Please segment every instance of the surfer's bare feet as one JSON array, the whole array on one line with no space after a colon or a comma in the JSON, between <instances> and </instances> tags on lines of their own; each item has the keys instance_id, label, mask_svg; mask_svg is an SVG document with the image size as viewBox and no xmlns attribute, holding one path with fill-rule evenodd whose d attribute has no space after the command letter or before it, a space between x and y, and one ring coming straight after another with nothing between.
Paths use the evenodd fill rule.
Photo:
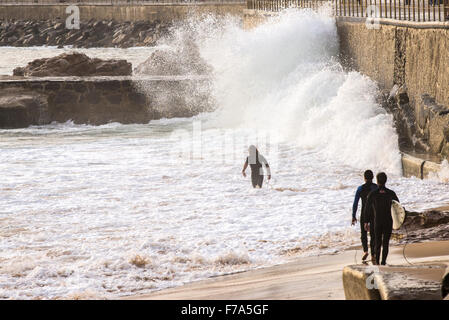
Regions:
<instances>
[{"instance_id":1,"label":"surfer's bare feet","mask_svg":"<svg viewBox=\"0 0 449 320\"><path fill-rule=\"evenodd\" d=\"M364 252L364 255L362 257L362 261L365 261L366 260L368 256L368 252Z\"/></svg>"}]
</instances>

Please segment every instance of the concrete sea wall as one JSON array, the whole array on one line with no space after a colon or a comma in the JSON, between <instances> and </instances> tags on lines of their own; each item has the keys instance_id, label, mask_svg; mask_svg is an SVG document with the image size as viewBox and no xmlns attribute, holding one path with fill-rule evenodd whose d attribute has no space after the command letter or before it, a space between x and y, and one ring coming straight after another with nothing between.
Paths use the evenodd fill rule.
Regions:
<instances>
[{"instance_id":1,"label":"concrete sea wall","mask_svg":"<svg viewBox=\"0 0 449 320\"><path fill-rule=\"evenodd\" d=\"M246 3L233 2L227 3L209 3L208 2L191 4L187 3L161 4L144 4L140 5L130 4L115 4L77 5L80 10L80 21L97 20L134 21L152 21L169 22L183 19L192 14L204 14L211 13L217 15L227 15L242 16ZM44 20L65 19L70 15L66 13L66 9L69 4L61 5L30 4L32 5L0 5L0 20L14 19L15 20Z\"/></svg>"},{"instance_id":2,"label":"concrete sea wall","mask_svg":"<svg viewBox=\"0 0 449 320\"><path fill-rule=\"evenodd\" d=\"M16 128L46 124L56 121L61 123L71 120L75 123L98 125L111 122L130 123L147 123L151 120L163 117L185 117L192 116L200 112L204 106L199 102L206 101L206 97L200 93L195 93L185 99L185 93L202 84L206 80L145 78L139 79L132 77L63 77L59 78L12 78L0 80L0 128ZM165 98L161 103L159 97L167 95L174 98L170 100Z\"/></svg>"},{"instance_id":3,"label":"concrete sea wall","mask_svg":"<svg viewBox=\"0 0 449 320\"><path fill-rule=\"evenodd\" d=\"M449 23L420 23L381 21L378 28L372 29L366 27L365 20L358 18L347 18L339 17L336 21L340 44L340 50L341 60L346 67L361 72L377 82L390 109L394 115L402 139L401 143L420 151L435 155L440 155L447 158L449 154Z\"/></svg>"}]
</instances>

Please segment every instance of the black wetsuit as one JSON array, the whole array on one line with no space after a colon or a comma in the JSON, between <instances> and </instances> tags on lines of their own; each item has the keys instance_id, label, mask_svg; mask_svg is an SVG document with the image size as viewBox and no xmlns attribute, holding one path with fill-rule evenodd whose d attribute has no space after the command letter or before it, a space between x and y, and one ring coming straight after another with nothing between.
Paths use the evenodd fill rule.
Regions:
<instances>
[{"instance_id":1,"label":"black wetsuit","mask_svg":"<svg viewBox=\"0 0 449 320\"><path fill-rule=\"evenodd\" d=\"M265 165L269 167L267 162L265 158L257 152L256 155L255 159L249 159L249 157L246 158L246 163L250 165L251 169L251 179L253 187L255 188L257 187L262 188L263 181L264 177L262 166Z\"/></svg>"},{"instance_id":2,"label":"black wetsuit","mask_svg":"<svg viewBox=\"0 0 449 320\"><path fill-rule=\"evenodd\" d=\"M366 218L366 204L368 196L371 192L377 189L377 185L371 182L368 182L358 187L355 197L353 207L353 218L356 219L356 213L358 205L358 202L361 197L362 203L360 219L361 233L361 239L363 250L364 252L368 252L368 240L367 231L365 231L364 224L366 223L370 223L370 243L369 241L371 251L371 255L374 256L375 254L375 241L374 224Z\"/></svg>"},{"instance_id":3,"label":"black wetsuit","mask_svg":"<svg viewBox=\"0 0 449 320\"><path fill-rule=\"evenodd\" d=\"M393 191L383 186L370 193L367 199L366 210L366 217L367 221L374 221L375 246L376 260L378 265L380 260L381 246L382 248L382 257L381 264L385 266L389 248L389 241L391 236L393 223L391 215L391 208L392 200L400 201L394 191Z\"/></svg>"}]
</instances>

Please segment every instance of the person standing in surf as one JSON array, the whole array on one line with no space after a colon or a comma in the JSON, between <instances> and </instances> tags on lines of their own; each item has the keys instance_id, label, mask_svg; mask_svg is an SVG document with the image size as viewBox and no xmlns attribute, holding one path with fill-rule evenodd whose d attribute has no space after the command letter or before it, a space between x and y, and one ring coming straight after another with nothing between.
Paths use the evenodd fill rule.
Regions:
<instances>
[{"instance_id":1,"label":"person standing in surf","mask_svg":"<svg viewBox=\"0 0 449 320\"><path fill-rule=\"evenodd\" d=\"M356 225L357 221L356 215L360 198L362 199L361 211L360 220L361 234L361 238L362 246L364 253L362 257L362 261L366 260L368 256L368 241L367 230L365 230L365 223L370 223L370 227L369 231L370 235L370 241L371 259L374 264L375 260L375 243L374 226L370 221L366 220L366 204L368 195L373 191L377 189L377 185L372 182L374 176L372 170L366 170L364 173L364 177L365 183L357 188L353 204L352 213L352 225Z\"/></svg>"},{"instance_id":2,"label":"person standing in surf","mask_svg":"<svg viewBox=\"0 0 449 320\"><path fill-rule=\"evenodd\" d=\"M242 171L242 175L246 178L246 170L249 164L251 168L251 178L252 184L254 188L262 188L264 176L263 166L265 166L267 171L268 180L272 179L271 178L271 171L268 163L264 156L260 154L256 147L253 145L251 145L248 150L249 154L244 164Z\"/></svg>"},{"instance_id":3,"label":"person standing in surf","mask_svg":"<svg viewBox=\"0 0 449 320\"><path fill-rule=\"evenodd\" d=\"M366 207L366 217L365 230L369 230L370 226L370 221L374 221L375 247L375 251L376 265L380 264L385 266L389 250L389 243L392 232L393 224L393 220L391 214L392 199L400 202L395 192L387 188L386 189L387 175L383 172L379 172L376 177L378 188L368 195ZM382 247L382 259L380 262L381 252Z\"/></svg>"}]
</instances>

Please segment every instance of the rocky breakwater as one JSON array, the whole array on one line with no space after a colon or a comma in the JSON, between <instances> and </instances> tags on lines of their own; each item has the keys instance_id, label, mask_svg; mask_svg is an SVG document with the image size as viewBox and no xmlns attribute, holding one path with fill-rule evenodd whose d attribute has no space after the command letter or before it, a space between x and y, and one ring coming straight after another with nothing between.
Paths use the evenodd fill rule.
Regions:
<instances>
[{"instance_id":1,"label":"rocky breakwater","mask_svg":"<svg viewBox=\"0 0 449 320\"><path fill-rule=\"evenodd\" d=\"M149 21L119 22L112 20L106 20L98 21L92 20L85 23L81 22L79 29L68 29L65 24L65 20L51 20L37 21L7 20L0 22L0 46L16 46L20 47L37 46L70 46L83 48L100 47L120 47L122 48L140 46L151 46L155 45L156 41L167 33L170 27L170 23L163 23L159 21Z\"/></svg>"},{"instance_id":2,"label":"rocky breakwater","mask_svg":"<svg viewBox=\"0 0 449 320\"><path fill-rule=\"evenodd\" d=\"M95 124L96 125L110 122L133 123L146 123L154 117L147 97L136 89L130 76L132 72L132 65L123 60L113 60L105 61L97 59L92 59L82 54L75 53L62 55L53 58L36 60L30 63L26 67L14 69L14 73L22 76L5 77L0 82L0 128L15 128L47 124L53 121L64 122L71 120L77 123Z\"/></svg>"}]
</instances>

